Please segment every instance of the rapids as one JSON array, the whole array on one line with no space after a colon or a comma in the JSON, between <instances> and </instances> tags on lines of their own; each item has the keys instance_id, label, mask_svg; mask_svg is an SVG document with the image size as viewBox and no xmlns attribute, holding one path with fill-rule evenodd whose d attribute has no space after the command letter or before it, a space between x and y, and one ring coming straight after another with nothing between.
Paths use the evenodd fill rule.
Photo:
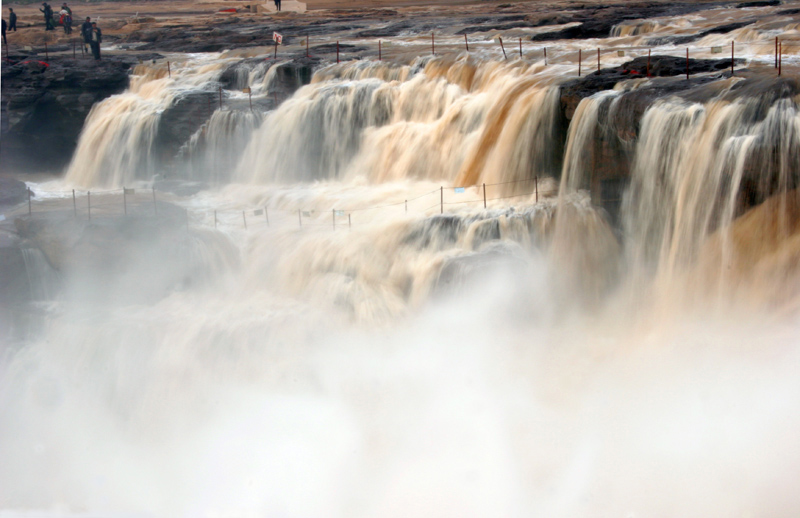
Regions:
<instances>
[{"instance_id":1,"label":"rapids","mask_svg":"<svg viewBox=\"0 0 800 518\"><path fill-rule=\"evenodd\" d=\"M800 99L795 79L766 88L766 59L755 43L744 73L732 78L713 70L689 82L680 77L634 78L584 97L567 116L561 86L573 78L576 43L564 40L551 65L538 58L499 60L495 47L387 62L363 60L319 66L310 82L276 105L281 65L242 60L236 53L173 56L169 75L162 63L138 65L128 90L94 106L63 179L27 183L38 195L33 216L16 228L25 235L24 269L35 281L0 352L0 518L40 516L145 516L149 517L360 516L797 516L800 504L795 475L800 467L800 267ZM724 14L712 9L701 16L628 22L616 26L606 44L628 48L654 38L664 53L682 53L670 40L717 23ZM777 27L796 32L792 19L732 30L767 39ZM72 203L72 188L99 200L91 223ZM615 53L603 56L603 67L616 67L631 59ZM623 186L618 200L603 197L609 181ZM118 204L122 187L132 189L124 218ZM716 44L719 34L708 34L702 45Z\"/></svg>"}]
</instances>

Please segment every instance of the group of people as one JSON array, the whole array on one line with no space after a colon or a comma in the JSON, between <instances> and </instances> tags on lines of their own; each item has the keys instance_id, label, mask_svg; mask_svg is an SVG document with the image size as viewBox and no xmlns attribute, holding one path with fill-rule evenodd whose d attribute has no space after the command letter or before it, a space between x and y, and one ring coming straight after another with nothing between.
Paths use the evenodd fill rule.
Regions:
<instances>
[{"instance_id":1,"label":"group of people","mask_svg":"<svg viewBox=\"0 0 800 518\"><path fill-rule=\"evenodd\" d=\"M59 22L63 27L65 34L71 34L72 30L72 12L65 1L62 5L59 15L60 15ZM55 30L55 23L56 25L53 8L46 2L42 2L42 6L39 10L43 13L45 22L45 31Z\"/></svg>"},{"instance_id":2,"label":"group of people","mask_svg":"<svg viewBox=\"0 0 800 518\"><path fill-rule=\"evenodd\" d=\"M100 44L102 40L102 32L95 22L92 22L90 17L86 17L85 21L81 26L81 34L85 44L89 44L93 55L96 61L100 59ZM2 18L2 33L3 45L7 44L6 35L7 31L17 31L17 15L14 13L13 8L9 7L9 22ZM61 19L66 34L72 34L72 13L66 2L62 4ZM52 8L44 1L40 10L44 15L46 26L45 30L53 30Z\"/></svg>"},{"instance_id":3,"label":"group of people","mask_svg":"<svg viewBox=\"0 0 800 518\"><path fill-rule=\"evenodd\" d=\"M88 43L90 46L95 60L100 60L100 44L102 40L102 32L95 22L91 22L90 17L87 17L81 27L81 32L84 39L84 43Z\"/></svg>"}]
</instances>

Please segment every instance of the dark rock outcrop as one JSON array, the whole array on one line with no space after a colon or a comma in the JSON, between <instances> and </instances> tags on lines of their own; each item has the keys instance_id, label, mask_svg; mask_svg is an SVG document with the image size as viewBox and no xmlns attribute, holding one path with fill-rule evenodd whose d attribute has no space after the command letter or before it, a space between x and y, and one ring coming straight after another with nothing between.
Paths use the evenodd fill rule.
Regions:
<instances>
[{"instance_id":1,"label":"dark rock outcrop","mask_svg":"<svg viewBox=\"0 0 800 518\"><path fill-rule=\"evenodd\" d=\"M539 25L559 24L570 22L579 22L579 25L558 30L534 35L531 39L535 41L550 41L562 39L576 39L608 37L613 27L623 21L665 16L679 16L713 7L712 3L679 2L669 3L642 2L644 3L623 5L615 4L597 6L577 5L572 18L567 20L562 16Z\"/></svg>"},{"instance_id":2,"label":"dark rock outcrop","mask_svg":"<svg viewBox=\"0 0 800 518\"><path fill-rule=\"evenodd\" d=\"M618 67L593 72L583 77L564 83L561 88L561 97L562 109L567 119L571 119L574 112L581 100L601 91L613 89L616 84L622 81L646 77L648 72L648 57L639 57ZM691 78L691 75L712 72L723 72L730 69L731 59L708 60L702 59L688 59L688 70L691 80L683 85L674 85L669 88L683 87L684 89L718 78L714 77ZM687 74L687 59L671 56L650 56L649 61L649 72L651 77L670 77L683 75ZM737 63L744 61L736 59Z\"/></svg>"}]
</instances>

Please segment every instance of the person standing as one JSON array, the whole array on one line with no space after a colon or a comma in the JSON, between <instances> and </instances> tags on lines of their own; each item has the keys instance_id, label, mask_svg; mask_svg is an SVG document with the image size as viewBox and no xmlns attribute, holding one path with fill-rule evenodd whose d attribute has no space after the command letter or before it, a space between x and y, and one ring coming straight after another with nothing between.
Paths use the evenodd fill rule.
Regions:
<instances>
[{"instance_id":1,"label":"person standing","mask_svg":"<svg viewBox=\"0 0 800 518\"><path fill-rule=\"evenodd\" d=\"M86 45L91 43L92 25L90 17L87 17L81 26L81 34L83 38L84 44L84 50Z\"/></svg>"},{"instance_id":2,"label":"person standing","mask_svg":"<svg viewBox=\"0 0 800 518\"><path fill-rule=\"evenodd\" d=\"M278 12L282 11L281 10L281 0L274 0L275 5Z\"/></svg>"},{"instance_id":3,"label":"person standing","mask_svg":"<svg viewBox=\"0 0 800 518\"><path fill-rule=\"evenodd\" d=\"M53 17L53 13L52 9L46 1L41 4L45 7L39 9L43 13L46 26L46 31L54 30Z\"/></svg>"},{"instance_id":4,"label":"person standing","mask_svg":"<svg viewBox=\"0 0 800 518\"><path fill-rule=\"evenodd\" d=\"M9 15L8 30L16 32L17 30L16 21L17 23L17 14L12 10L14 9L9 7Z\"/></svg>"},{"instance_id":5,"label":"person standing","mask_svg":"<svg viewBox=\"0 0 800 518\"><path fill-rule=\"evenodd\" d=\"M64 29L65 34L71 34L72 30L71 26L72 24L72 10L68 7L66 1L62 5L61 10L62 18L62 22Z\"/></svg>"},{"instance_id":6,"label":"person standing","mask_svg":"<svg viewBox=\"0 0 800 518\"><path fill-rule=\"evenodd\" d=\"M91 39L90 44L92 51L95 60L100 60L100 44L102 40L102 32L97 26L96 22L91 22L91 31L90 35Z\"/></svg>"},{"instance_id":7,"label":"person standing","mask_svg":"<svg viewBox=\"0 0 800 518\"><path fill-rule=\"evenodd\" d=\"M7 29L7 24L5 20L6 19L2 19L2 25L1 23L2 29L2 35L3 45L7 45L6 33Z\"/></svg>"}]
</instances>

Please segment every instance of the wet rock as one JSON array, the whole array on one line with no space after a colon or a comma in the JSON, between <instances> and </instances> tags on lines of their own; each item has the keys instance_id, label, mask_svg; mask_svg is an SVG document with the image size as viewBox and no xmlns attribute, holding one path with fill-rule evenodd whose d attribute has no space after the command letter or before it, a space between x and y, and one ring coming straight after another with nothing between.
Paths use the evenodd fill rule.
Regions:
<instances>
[{"instance_id":1,"label":"wet rock","mask_svg":"<svg viewBox=\"0 0 800 518\"><path fill-rule=\"evenodd\" d=\"M569 22L580 22L580 25L566 28L560 30L537 34L532 37L532 41L550 41L562 39L581 39L609 37L612 27L626 20L667 16L680 16L711 8L714 4L710 3L676 2L667 4L651 2L646 2L638 4L598 6L581 5L575 6L576 10Z\"/></svg>"},{"instance_id":2,"label":"wet rock","mask_svg":"<svg viewBox=\"0 0 800 518\"><path fill-rule=\"evenodd\" d=\"M736 6L738 8L761 7L764 7L781 5L781 0L762 0L760 1L754 1L741 3Z\"/></svg>"},{"instance_id":3,"label":"wet rock","mask_svg":"<svg viewBox=\"0 0 800 518\"><path fill-rule=\"evenodd\" d=\"M0 208L5 207L13 206L27 201L27 188L24 182L11 178L3 176L0 176Z\"/></svg>"},{"instance_id":4,"label":"wet rock","mask_svg":"<svg viewBox=\"0 0 800 518\"><path fill-rule=\"evenodd\" d=\"M157 132L158 136L156 140L157 145L156 156L165 161L177 154L178 149L188 140L211 115L212 111L218 108L219 96L218 92L208 91L197 91L182 93L160 116Z\"/></svg>"},{"instance_id":5,"label":"wet rock","mask_svg":"<svg viewBox=\"0 0 800 518\"><path fill-rule=\"evenodd\" d=\"M699 32L693 35L683 36L676 36L648 39L647 46L656 46L668 44L681 45L692 42L711 34L726 34L732 31L755 23L755 19L718 26Z\"/></svg>"},{"instance_id":6,"label":"wet rock","mask_svg":"<svg viewBox=\"0 0 800 518\"><path fill-rule=\"evenodd\" d=\"M561 88L561 99L562 111L567 119L571 120L576 108L581 100L601 91L613 89L617 83L632 79L647 77L648 65L648 57L641 57L625 63L618 67L593 72L585 76L563 84ZM649 69L651 77L668 77L685 75L687 62L685 58L670 56L651 56L649 60ZM703 59L689 59L689 76L696 74L729 70L731 63L730 59L709 60ZM679 85L670 85L671 90L682 86L686 89L711 79L709 78L693 78L690 82ZM736 60L738 64L744 60Z\"/></svg>"}]
</instances>

